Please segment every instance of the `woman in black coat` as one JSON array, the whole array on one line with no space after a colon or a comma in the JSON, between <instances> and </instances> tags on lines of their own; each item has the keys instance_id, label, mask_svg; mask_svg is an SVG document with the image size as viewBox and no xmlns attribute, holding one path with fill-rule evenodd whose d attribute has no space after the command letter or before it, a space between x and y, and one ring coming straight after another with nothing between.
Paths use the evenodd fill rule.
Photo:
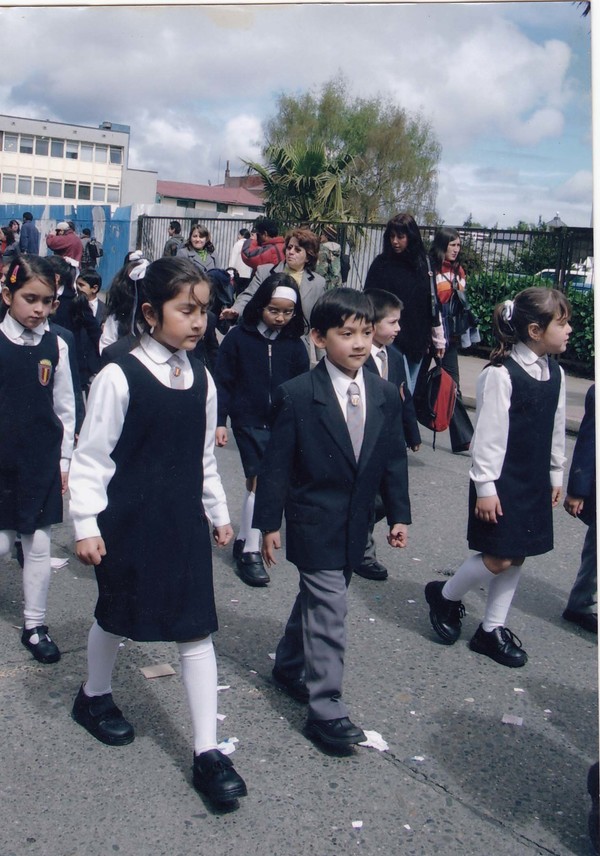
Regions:
<instances>
[{"instance_id":1,"label":"woman in black coat","mask_svg":"<svg viewBox=\"0 0 600 856\"><path fill-rule=\"evenodd\" d=\"M395 216L387 223L383 239L383 252L374 259L367 274L364 290L377 289L390 292L398 297L403 303L401 330L394 343L403 354L406 363L408 388L413 392L421 363L433 343L434 353L441 358L444 354L445 342L440 320L437 298L432 290L427 257L418 226L410 214L404 213Z\"/></svg>"}]
</instances>

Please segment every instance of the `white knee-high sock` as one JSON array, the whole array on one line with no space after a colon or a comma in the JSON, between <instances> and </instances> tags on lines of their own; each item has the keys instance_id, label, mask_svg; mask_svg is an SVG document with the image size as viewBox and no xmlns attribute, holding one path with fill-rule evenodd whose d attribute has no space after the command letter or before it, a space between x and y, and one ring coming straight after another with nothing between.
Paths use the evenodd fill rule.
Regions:
<instances>
[{"instance_id":1,"label":"white knee-high sock","mask_svg":"<svg viewBox=\"0 0 600 856\"><path fill-rule=\"evenodd\" d=\"M212 637L208 636L204 639L178 644L183 681L191 714L194 738L194 751L196 755L217 747L217 669Z\"/></svg>"},{"instance_id":2,"label":"white knee-high sock","mask_svg":"<svg viewBox=\"0 0 600 856\"><path fill-rule=\"evenodd\" d=\"M454 575L445 584L442 590L442 594L446 599L459 601L469 591L474 588L481 585L488 586L494 575L488 570L483 561L482 553L479 553L466 559Z\"/></svg>"},{"instance_id":3,"label":"white knee-high sock","mask_svg":"<svg viewBox=\"0 0 600 856\"><path fill-rule=\"evenodd\" d=\"M255 494L252 492L248 492L242 513L242 525L244 532L244 536L245 543L244 548L244 552L257 552L260 548L260 530L252 528L252 521L255 503Z\"/></svg>"},{"instance_id":4,"label":"white knee-high sock","mask_svg":"<svg viewBox=\"0 0 600 856\"><path fill-rule=\"evenodd\" d=\"M521 567L512 565L507 569L495 575L488 587L488 594L484 618L482 623L484 631L489 632L497 627L504 626L521 574Z\"/></svg>"},{"instance_id":5,"label":"white knee-high sock","mask_svg":"<svg viewBox=\"0 0 600 856\"><path fill-rule=\"evenodd\" d=\"M237 537L238 540L246 540L247 534L252 525L252 517L254 505L252 498L254 495L251 491L247 491L242 508L241 514L240 525ZM249 511L248 509L249 501L252 503Z\"/></svg>"},{"instance_id":6,"label":"white knee-high sock","mask_svg":"<svg viewBox=\"0 0 600 856\"><path fill-rule=\"evenodd\" d=\"M112 673L117 656L119 645L123 637L104 631L95 620L89 632L87 653L88 665L88 678L84 686L85 694L90 697L103 695L112 692L111 683Z\"/></svg>"},{"instance_id":7,"label":"white knee-high sock","mask_svg":"<svg viewBox=\"0 0 600 856\"><path fill-rule=\"evenodd\" d=\"M24 602L24 621L26 629L31 629L44 624L46 615L47 597L51 575L50 552L50 527L35 530L35 533L21 536L24 557L23 580ZM34 636L31 641L35 642Z\"/></svg>"}]
</instances>

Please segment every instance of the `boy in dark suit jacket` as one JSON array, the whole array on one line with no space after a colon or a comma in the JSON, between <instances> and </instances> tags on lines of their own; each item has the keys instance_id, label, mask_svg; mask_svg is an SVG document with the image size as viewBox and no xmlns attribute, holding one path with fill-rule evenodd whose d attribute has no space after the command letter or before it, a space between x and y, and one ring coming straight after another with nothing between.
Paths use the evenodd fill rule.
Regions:
<instances>
[{"instance_id":1,"label":"boy in dark suit jacket","mask_svg":"<svg viewBox=\"0 0 600 856\"><path fill-rule=\"evenodd\" d=\"M280 528L284 509L286 518L287 559L298 566L301 587L277 650L273 677L278 685L299 701L308 702L307 733L334 747L345 747L365 740L364 732L350 721L347 708L341 697L345 643L346 590L353 570L362 559L377 489L380 485L390 530L388 541L392 547L405 547L410 519L407 464L400 398L393 386L361 368L370 354L373 331L373 307L369 296L350 288L331 289L319 298L311 314L311 337L316 347L326 350L326 355L313 370L279 386L275 400L275 422L258 478L253 525L263 531L263 559L268 568L275 563L275 551L281 547Z\"/></svg>"},{"instance_id":2,"label":"boy in dark suit jacket","mask_svg":"<svg viewBox=\"0 0 600 856\"><path fill-rule=\"evenodd\" d=\"M406 444L414 453L420 448L421 438L412 396L408 388L404 360L400 351L391 346L400 330L400 321L403 304L397 296L387 291L372 289L368 293L375 310L373 339L371 347L371 354L365 363L364 368L377 374L392 383L399 391L402 403L402 420ZM388 578L388 569L377 560L373 532L375 524L385 517L385 511L379 492L376 497L374 513L369 530L364 556L360 565L354 569L354 573L366 579L382 581Z\"/></svg>"}]
</instances>

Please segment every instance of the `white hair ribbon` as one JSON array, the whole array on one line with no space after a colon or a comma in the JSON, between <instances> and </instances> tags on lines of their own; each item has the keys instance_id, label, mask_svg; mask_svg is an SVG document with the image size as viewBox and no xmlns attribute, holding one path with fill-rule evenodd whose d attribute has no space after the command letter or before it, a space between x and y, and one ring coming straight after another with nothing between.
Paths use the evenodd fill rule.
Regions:
<instances>
[{"instance_id":1,"label":"white hair ribbon","mask_svg":"<svg viewBox=\"0 0 600 856\"><path fill-rule=\"evenodd\" d=\"M130 279L137 282L139 280L144 278L148 267L150 263L146 258L140 258L135 266L129 271L128 275Z\"/></svg>"},{"instance_id":2,"label":"white hair ribbon","mask_svg":"<svg viewBox=\"0 0 600 856\"><path fill-rule=\"evenodd\" d=\"M143 254L141 250L137 250L135 251L131 251L128 255L128 262L139 260L143 258Z\"/></svg>"},{"instance_id":3,"label":"white hair ribbon","mask_svg":"<svg viewBox=\"0 0 600 856\"><path fill-rule=\"evenodd\" d=\"M504 301L503 308L501 313L502 319L509 323L512 320L514 308L514 301L509 299Z\"/></svg>"}]
</instances>

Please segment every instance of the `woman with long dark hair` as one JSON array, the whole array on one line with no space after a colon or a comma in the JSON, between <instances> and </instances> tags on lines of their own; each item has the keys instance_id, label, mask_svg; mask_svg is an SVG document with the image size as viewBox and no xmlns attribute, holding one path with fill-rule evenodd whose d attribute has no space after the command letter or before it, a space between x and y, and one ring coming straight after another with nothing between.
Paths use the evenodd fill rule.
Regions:
<instances>
[{"instance_id":1,"label":"woman with long dark hair","mask_svg":"<svg viewBox=\"0 0 600 856\"><path fill-rule=\"evenodd\" d=\"M393 344L402 352L406 363L408 387L413 392L422 361L432 345L436 356L443 357L445 345L437 300L428 271L428 259L417 223L410 214L402 213L394 217L387 223L383 238L383 251L373 261L369 269L364 288L365 293L372 289L388 291L397 296L403 303L402 327Z\"/></svg>"}]
</instances>

